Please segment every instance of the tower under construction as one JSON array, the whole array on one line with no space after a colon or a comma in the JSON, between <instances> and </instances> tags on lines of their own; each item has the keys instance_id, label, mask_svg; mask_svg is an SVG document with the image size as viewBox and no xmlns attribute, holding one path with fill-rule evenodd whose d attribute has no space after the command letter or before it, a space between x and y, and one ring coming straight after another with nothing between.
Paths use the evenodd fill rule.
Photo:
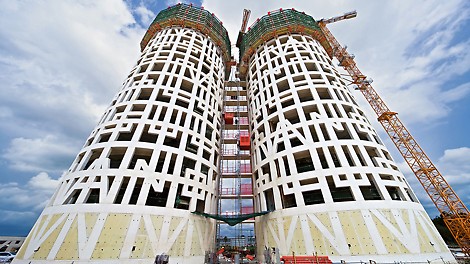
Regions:
<instances>
[{"instance_id":1,"label":"tower under construction","mask_svg":"<svg viewBox=\"0 0 470 264\"><path fill-rule=\"evenodd\" d=\"M311 16L292 9L274 11L256 21L238 40L240 58L238 64L233 60L227 31L215 15L202 8L179 3L160 12L150 26L141 43L141 56L82 148L25 241L14 263L152 263L156 258L169 259L169 263L215 263L230 250L232 260L241 257L271 264L279 256L313 256L324 256L331 262L410 262L455 261L453 257L406 180L362 110L327 52L331 47L317 23Z\"/></svg>"}]
</instances>

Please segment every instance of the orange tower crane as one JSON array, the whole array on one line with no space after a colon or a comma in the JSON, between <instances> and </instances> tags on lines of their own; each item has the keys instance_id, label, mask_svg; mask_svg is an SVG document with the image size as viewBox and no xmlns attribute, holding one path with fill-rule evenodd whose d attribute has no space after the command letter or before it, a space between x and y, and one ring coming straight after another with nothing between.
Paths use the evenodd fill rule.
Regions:
<instances>
[{"instance_id":1,"label":"orange tower crane","mask_svg":"<svg viewBox=\"0 0 470 264\"><path fill-rule=\"evenodd\" d=\"M424 188L444 219L445 223L463 252L470 257L470 214L467 208L413 137L400 120L396 112L391 111L371 85L364 74L359 70L352 56L347 52L345 47L342 47L326 26L327 24L338 21L355 17L357 12L353 11L340 16L324 19L317 21L332 49L328 52L330 57L336 57L343 68L348 72L351 77L353 82L365 97L368 102L377 115L379 121Z\"/></svg>"},{"instance_id":2,"label":"orange tower crane","mask_svg":"<svg viewBox=\"0 0 470 264\"><path fill-rule=\"evenodd\" d=\"M241 29L240 28L239 34L237 38L236 45L236 47L240 47L241 41L242 43L243 36L245 33L247 25L251 12L251 10L245 9L244 9L243 13Z\"/></svg>"}]
</instances>

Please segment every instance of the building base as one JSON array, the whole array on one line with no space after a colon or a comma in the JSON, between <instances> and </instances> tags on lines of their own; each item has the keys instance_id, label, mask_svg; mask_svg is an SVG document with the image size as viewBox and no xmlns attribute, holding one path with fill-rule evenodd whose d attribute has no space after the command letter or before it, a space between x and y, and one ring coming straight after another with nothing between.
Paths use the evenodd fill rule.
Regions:
<instances>
[{"instance_id":1,"label":"building base","mask_svg":"<svg viewBox=\"0 0 470 264\"><path fill-rule=\"evenodd\" d=\"M144 206L98 205L69 205L46 208L29 235L16 257L13 263L98 263L102 264L113 263L153 263L157 255L165 254L170 256L170 263L204 263L205 253L212 250L213 238L215 234L215 221L191 214L189 211L175 209Z\"/></svg>"},{"instance_id":2,"label":"building base","mask_svg":"<svg viewBox=\"0 0 470 264\"><path fill-rule=\"evenodd\" d=\"M367 201L367 208L359 202L352 202L336 203L334 208L328 204L285 209L281 211L276 211L264 216L257 218L257 226L263 226L256 233L258 240L258 256L264 258L264 249L279 249L279 256L306 255L328 256L333 262L367 262L371 260L380 263L411 262L419 262L423 263L437 261L456 262L454 258L421 205L417 203L388 202L384 201Z\"/></svg>"}]
</instances>

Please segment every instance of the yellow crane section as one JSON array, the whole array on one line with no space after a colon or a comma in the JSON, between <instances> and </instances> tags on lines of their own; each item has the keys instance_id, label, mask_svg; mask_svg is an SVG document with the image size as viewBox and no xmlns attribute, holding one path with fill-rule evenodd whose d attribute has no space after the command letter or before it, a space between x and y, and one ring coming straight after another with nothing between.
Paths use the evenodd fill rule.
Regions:
<instances>
[{"instance_id":1,"label":"yellow crane section","mask_svg":"<svg viewBox=\"0 0 470 264\"><path fill-rule=\"evenodd\" d=\"M345 47L342 47L326 26L329 23L351 18L356 17L356 12L354 11L340 16L318 21L319 26L332 48L329 53L330 57L336 57L343 68L348 72L351 77L353 82L364 96L377 115L379 121L427 193L441 214L445 223L463 252L470 257L470 215L467 208L417 142L399 119L396 112L391 111L371 85L364 74L360 71L355 62L352 55L347 52Z\"/></svg>"}]
</instances>

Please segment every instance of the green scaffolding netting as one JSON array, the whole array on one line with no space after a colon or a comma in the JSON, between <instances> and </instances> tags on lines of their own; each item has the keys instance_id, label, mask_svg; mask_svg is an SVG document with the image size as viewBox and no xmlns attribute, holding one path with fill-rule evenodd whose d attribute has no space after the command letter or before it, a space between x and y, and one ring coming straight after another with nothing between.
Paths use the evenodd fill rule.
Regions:
<instances>
[{"instance_id":1,"label":"green scaffolding netting","mask_svg":"<svg viewBox=\"0 0 470 264\"><path fill-rule=\"evenodd\" d=\"M210 31L211 35L221 40L221 41L225 47L225 51L230 57L230 42L227 30L225 28L220 21L214 14L200 7L181 3L163 10L157 15L144 36L141 42L141 48L143 49L155 33L154 26L159 25L164 27L172 25L171 21L180 20L190 22L185 26L191 27L194 25L199 25L199 28L205 28Z\"/></svg>"},{"instance_id":2,"label":"green scaffolding netting","mask_svg":"<svg viewBox=\"0 0 470 264\"><path fill-rule=\"evenodd\" d=\"M257 43L263 43L259 41L265 34L275 32L280 32L284 31L289 32L302 31L306 29L321 33L321 30L315 20L310 16L302 12L297 11L293 9L285 9L287 10L280 9L280 10L271 12L257 20L244 35L240 47L240 61L248 49Z\"/></svg>"},{"instance_id":3,"label":"green scaffolding netting","mask_svg":"<svg viewBox=\"0 0 470 264\"><path fill-rule=\"evenodd\" d=\"M191 212L194 214L209 218L210 218L222 221L226 223L230 226L233 226L244 221L245 220L270 213L270 211L264 211L262 212L246 214L242 214L230 216L225 215L211 214L204 213L200 212Z\"/></svg>"}]
</instances>

